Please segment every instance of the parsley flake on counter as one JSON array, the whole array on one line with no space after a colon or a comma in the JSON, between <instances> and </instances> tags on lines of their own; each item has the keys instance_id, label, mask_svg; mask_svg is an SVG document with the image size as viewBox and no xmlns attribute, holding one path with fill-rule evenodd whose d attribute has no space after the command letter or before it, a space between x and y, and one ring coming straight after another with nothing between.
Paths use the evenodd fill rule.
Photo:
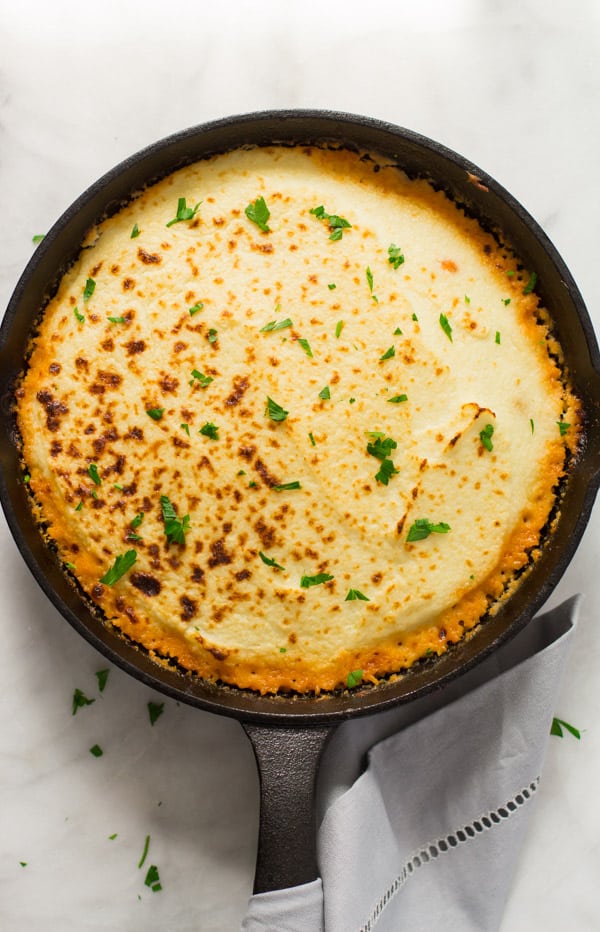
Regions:
<instances>
[{"instance_id":1,"label":"parsley flake on counter","mask_svg":"<svg viewBox=\"0 0 600 932\"><path fill-rule=\"evenodd\" d=\"M219 438L218 432L219 428L215 424L211 422L207 422L199 429L199 433L210 438L214 440L218 440Z\"/></svg>"},{"instance_id":2,"label":"parsley flake on counter","mask_svg":"<svg viewBox=\"0 0 600 932\"><path fill-rule=\"evenodd\" d=\"M367 601L371 600L366 596L359 590L350 588L346 596L344 601L352 601L356 600Z\"/></svg>"},{"instance_id":3,"label":"parsley flake on counter","mask_svg":"<svg viewBox=\"0 0 600 932\"><path fill-rule=\"evenodd\" d=\"M255 201L250 203L245 209L245 213L249 220L258 226L261 231L266 233L270 232L268 221L270 217L270 211L263 196L259 196Z\"/></svg>"},{"instance_id":4,"label":"parsley flake on counter","mask_svg":"<svg viewBox=\"0 0 600 932\"><path fill-rule=\"evenodd\" d=\"M394 395L392 398L387 399L387 403L394 403L394 404L406 402L408 400L408 396L405 394Z\"/></svg>"},{"instance_id":5,"label":"parsley flake on counter","mask_svg":"<svg viewBox=\"0 0 600 932\"><path fill-rule=\"evenodd\" d=\"M204 305L204 303L200 301L196 303L196 304L189 308L189 316L193 316L203 309Z\"/></svg>"},{"instance_id":6,"label":"parsley flake on counter","mask_svg":"<svg viewBox=\"0 0 600 932\"><path fill-rule=\"evenodd\" d=\"M381 362L394 357L395 355L395 348L393 345L380 357L379 361Z\"/></svg>"},{"instance_id":7,"label":"parsley flake on counter","mask_svg":"<svg viewBox=\"0 0 600 932\"><path fill-rule=\"evenodd\" d=\"M87 278L83 293L83 301L86 302L91 298L95 290L96 286L95 280L91 278Z\"/></svg>"},{"instance_id":8,"label":"parsley flake on counter","mask_svg":"<svg viewBox=\"0 0 600 932\"><path fill-rule=\"evenodd\" d=\"M193 369L191 373L192 377L189 384L193 386L196 382L203 388L205 388L214 380L213 377L204 375L203 373L196 369Z\"/></svg>"},{"instance_id":9,"label":"parsley flake on counter","mask_svg":"<svg viewBox=\"0 0 600 932\"><path fill-rule=\"evenodd\" d=\"M452 332L452 328L449 321L447 316L445 314L441 313L439 318L439 322L441 327L448 338L453 343Z\"/></svg>"},{"instance_id":10,"label":"parsley flake on counter","mask_svg":"<svg viewBox=\"0 0 600 932\"><path fill-rule=\"evenodd\" d=\"M80 313L77 306L74 307L74 312L73 312L76 319L79 323L83 323L86 319L84 315Z\"/></svg>"},{"instance_id":11,"label":"parsley flake on counter","mask_svg":"<svg viewBox=\"0 0 600 932\"><path fill-rule=\"evenodd\" d=\"M281 422L285 420L289 413L268 396L267 397L267 401L265 413L272 420L276 422Z\"/></svg>"},{"instance_id":12,"label":"parsley flake on counter","mask_svg":"<svg viewBox=\"0 0 600 932\"><path fill-rule=\"evenodd\" d=\"M146 410L147 415L155 421L159 421L163 416L165 408L152 408Z\"/></svg>"},{"instance_id":13,"label":"parsley flake on counter","mask_svg":"<svg viewBox=\"0 0 600 932\"><path fill-rule=\"evenodd\" d=\"M140 235L140 231L137 223L135 223L132 229L130 236L131 239L136 238Z\"/></svg>"},{"instance_id":14,"label":"parsley flake on counter","mask_svg":"<svg viewBox=\"0 0 600 932\"><path fill-rule=\"evenodd\" d=\"M151 865L148 870L146 876L145 881L145 885L150 887L153 892L158 892L162 890L162 886L160 882L159 874L156 865Z\"/></svg>"},{"instance_id":15,"label":"parsley flake on counter","mask_svg":"<svg viewBox=\"0 0 600 932\"><path fill-rule=\"evenodd\" d=\"M348 674L346 683L348 688L354 688L362 683L363 675L363 670L355 670Z\"/></svg>"},{"instance_id":16,"label":"parsley flake on counter","mask_svg":"<svg viewBox=\"0 0 600 932\"><path fill-rule=\"evenodd\" d=\"M96 464L93 463L89 465L87 470L88 474L96 486L101 485L101 478L98 472L98 469Z\"/></svg>"},{"instance_id":17,"label":"parsley flake on counter","mask_svg":"<svg viewBox=\"0 0 600 932\"><path fill-rule=\"evenodd\" d=\"M153 726L158 719L163 713L164 709L164 703L155 703L151 701L147 703L147 705L149 716L150 724Z\"/></svg>"},{"instance_id":18,"label":"parsley flake on counter","mask_svg":"<svg viewBox=\"0 0 600 932\"><path fill-rule=\"evenodd\" d=\"M523 294L526 295L530 294L535 288L537 283L537 275L535 272L531 272L528 281L525 286L523 290Z\"/></svg>"},{"instance_id":19,"label":"parsley flake on counter","mask_svg":"<svg viewBox=\"0 0 600 932\"><path fill-rule=\"evenodd\" d=\"M266 555L261 551L259 551L259 556L262 562L266 565L274 568L275 569L285 571L285 568L274 560Z\"/></svg>"},{"instance_id":20,"label":"parsley flake on counter","mask_svg":"<svg viewBox=\"0 0 600 932\"><path fill-rule=\"evenodd\" d=\"M123 553L117 556L111 568L100 578L100 582L112 586L135 564L137 557L137 552L134 548Z\"/></svg>"},{"instance_id":21,"label":"parsley flake on counter","mask_svg":"<svg viewBox=\"0 0 600 932\"><path fill-rule=\"evenodd\" d=\"M32 243L36 245L43 241L44 237L45 239L45 234L37 234L32 236Z\"/></svg>"},{"instance_id":22,"label":"parsley flake on counter","mask_svg":"<svg viewBox=\"0 0 600 932\"><path fill-rule=\"evenodd\" d=\"M98 757L102 756L104 752L103 751L101 747L97 744L93 745L89 750L92 755L98 758Z\"/></svg>"},{"instance_id":23,"label":"parsley flake on counter","mask_svg":"<svg viewBox=\"0 0 600 932\"><path fill-rule=\"evenodd\" d=\"M328 225L330 233L329 239L333 241L338 241L342 239L344 229L351 229L351 224L346 219L336 215L332 215L327 213L322 205L310 209L310 214L314 215L317 219L325 221Z\"/></svg>"},{"instance_id":24,"label":"parsley flake on counter","mask_svg":"<svg viewBox=\"0 0 600 932\"><path fill-rule=\"evenodd\" d=\"M407 542L415 542L429 537L431 533L448 533L451 529L447 523L443 522L435 523L431 522L427 519L416 519L410 529L406 538Z\"/></svg>"},{"instance_id":25,"label":"parsley flake on counter","mask_svg":"<svg viewBox=\"0 0 600 932\"><path fill-rule=\"evenodd\" d=\"M108 835L108 840L114 840L118 837L118 833L114 833L109 836Z\"/></svg>"},{"instance_id":26,"label":"parsley flake on counter","mask_svg":"<svg viewBox=\"0 0 600 932\"><path fill-rule=\"evenodd\" d=\"M141 869L146 859L148 853L150 842L151 836L147 835L145 838L144 845L141 857L138 863L138 869Z\"/></svg>"},{"instance_id":27,"label":"parsley flake on counter","mask_svg":"<svg viewBox=\"0 0 600 932\"><path fill-rule=\"evenodd\" d=\"M187 206L185 197L180 197L178 200L176 216L165 225L169 227L179 222L192 220L195 216L202 202L198 202L193 208Z\"/></svg>"},{"instance_id":28,"label":"parsley flake on counter","mask_svg":"<svg viewBox=\"0 0 600 932\"><path fill-rule=\"evenodd\" d=\"M287 483L281 484L275 484L270 487L274 490L279 491L296 490L302 488L300 481L296 480Z\"/></svg>"},{"instance_id":29,"label":"parsley flake on counter","mask_svg":"<svg viewBox=\"0 0 600 932\"><path fill-rule=\"evenodd\" d=\"M481 442L485 449L492 453L493 447L492 438L494 431L494 426L491 424L487 424L484 429L480 431L479 436Z\"/></svg>"},{"instance_id":30,"label":"parsley flake on counter","mask_svg":"<svg viewBox=\"0 0 600 932\"><path fill-rule=\"evenodd\" d=\"M329 386L326 386L318 393L320 398L323 400L330 400L331 397L330 390Z\"/></svg>"},{"instance_id":31,"label":"parsley flake on counter","mask_svg":"<svg viewBox=\"0 0 600 932\"><path fill-rule=\"evenodd\" d=\"M298 338L298 342L308 357L313 358L313 353L309 343L307 339L303 338Z\"/></svg>"},{"instance_id":32,"label":"parsley flake on counter","mask_svg":"<svg viewBox=\"0 0 600 932\"><path fill-rule=\"evenodd\" d=\"M561 419L561 420L556 422L559 428L560 433L561 437L565 436L565 435L572 424L568 423Z\"/></svg>"},{"instance_id":33,"label":"parsley flake on counter","mask_svg":"<svg viewBox=\"0 0 600 932\"><path fill-rule=\"evenodd\" d=\"M554 736L563 737L563 728L576 738L577 740L581 740L581 732L576 728L567 722L556 717L553 717L550 734Z\"/></svg>"},{"instance_id":34,"label":"parsley flake on counter","mask_svg":"<svg viewBox=\"0 0 600 932\"><path fill-rule=\"evenodd\" d=\"M334 579L333 575L325 573L320 573L313 576L308 576L304 575L301 577L300 584L302 588L310 588L330 581Z\"/></svg>"},{"instance_id":35,"label":"parsley flake on counter","mask_svg":"<svg viewBox=\"0 0 600 932\"><path fill-rule=\"evenodd\" d=\"M103 692L106 686L107 681L109 674L109 669L103 669L95 672L98 682L98 688L100 692Z\"/></svg>"},{"instance_id":36,"label":"parsley flake on counter","mask_svg":"<svg viewBox=\"0 0 600 932\"><path fill-rule=\"evenodd\" d=\"M388 247L388 263L396 270L405 262L405 258L403 254L401 249L393 244Z\"/></svg>"},{"instance_id":37,"label":"parsley flake on counter","mask_svg":"<svg viewBox=\"0 0 600 932\"><path fill-rule=\"evenodd\" d=\"M72 701L72 715L75 715L79 709L94 703L96 699L90 699L84 694L82 690L75 688Z\"/></svg>"},{"instance_id":38,"label":"parsley flake on counter","mask_svg":"<svg viewBox=\"0 0 600 932\"><path fill-rule=\"evenodd\" d=\"M335 332L336 338L339 338L344 327L344 321L341 320L337 322Z\"/></svg>"},{"instance_id":39,"label":"parsley flake on counter","mask_svg":"<svg viewBox=\"0 0 600 932\"><path fill-rule=\"evenodd\" d=\"M185 534L190 530L189 519L189 515L185 515L182 519L179 519L173 505L170 500L166 495L160 495L160 501L164 525L164 532L168 542L184 545L185 541Z\"/></svg>"},{"instance_id":40,"label":"parsley flake on counter","mask_svg":"<svg viewBox=\"0 0 600 932\"><path fill-rule=\"evenodd\" d=\"M274 321L267 323L264 327L260 328L260 332L275 332L293 326L293 322L289 317L279 322Z\"/></svg>"}]
</instances>

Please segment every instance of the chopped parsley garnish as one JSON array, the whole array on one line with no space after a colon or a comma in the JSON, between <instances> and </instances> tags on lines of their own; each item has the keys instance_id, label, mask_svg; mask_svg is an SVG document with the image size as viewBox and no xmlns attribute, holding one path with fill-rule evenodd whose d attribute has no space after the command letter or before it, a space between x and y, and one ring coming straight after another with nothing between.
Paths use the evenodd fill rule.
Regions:
<instances>
[{"instance_id":1,"label":"chopped parsley garnish","mask_svg":"<svg viewBox=\"0 0 600 932\"><path fill-rule=\"evenodd\" d=\"M164 703L157 703L150 701L147 705L149 716L150 724L153 726L158 719L162 714L164 709Z\"/></svg>"},{"instance_id":2,"label":"chopped parsley garnish","mask_svg":"<svg viewBox=\"0 0 600 932\"><path fill-rule=\"evenodd\" d=\"M308 434L311 444L311 445L316 446L316 442L312 432L308 432L310 433Z\"/></svg>"},{"instance_id":3,"label":"chopped parsley garnish","mask_svg":"<svg viewBox=\"0 0 600 932\"><path fill-rule=\"evenodd\" d=\"M398 269L404 262L405 258L402 252L401 248L397 247L392 243L388 248L388 261L394 269Z\"/></svg>"},{"instance_id":4,"label":"chopped parsley garnish","mask_svg":"<svg viewBox=\"0 0 600 932\"><path fill-rule=\"evenodd\" d=\"M103 755L103 751L101 747L97 744L93 745L89 750L92 755L98 758L99 757Z\"/></svg>"},{"instance_id":5,"label":"chopped parsley garnish","mask_svg":"<svg viewBox=\"0 0 600 932\"><path fill-rule=\"evenodd\" d=\"M75 508L75 511L81 511L83 507L83 500L80 500L78 504Z\"/></svg>"},{"instance_id":6,"label":"chopped parsley garnish","mask_svg":"<svg viewBox=\"0 0 600 932\"><path fill-rule=\"evenodd\" d=\"M370 267L366 267L366 278L371 296L376 303L378 303L378 299L373 293L373 283L374 285L373 275Z\"/></svg>"},{"instance_id":7,"label":"chopped parsley garnish","mask_svg":"<svg viewBox=\"0 0 600 932\"><path fill-rule=\"evenodd\" d=\"M576 728L567 722L556 717L553 717L550 734L554 736L563 737L563 728L578 740L581 740L581 732Z\"/></svg>"},{"instance_id":8,"label":"chopped parsley garnish","mask_svg":"<svg viewBox=\"0 0 600 932\"><path fill-rule=\"evenodd\" d=\"M90 477L96 486L100 486L102 481L98 471L97 464L91 463L88 467L87 471Z\"/></svg>"},{"instance_id":9,"label":"chopped parsley garnish","mask_svg":"<svg viewBox=\"0 0 600 932\"><path fill-rule=\"evenodd\" d=\"M77 569L76 568L75 564L69 561L68 561L64 563L65 567L71 570L71 571L75 571Z\"/></svg>"},{"instance_id":10,"label":"chopped parsley garnish","mask_svg":"<svg viewBox=\"0 0 600 932\"><path fill-rule=\"evenodd\" d=\"M531 272L528 281L523 290L523 294L526 295L530 294L535 288L537 283L537 275L535 272Z\"/></svg>"},{"instance_id":11,"label":"chopped parsley garnish","mask_svg":"<svg viewBox=\"0 0 600 932\"><path fill-rule=\"evenodd\" d=\"M196 304L189 308L189 316L193 316L204 308L204 303L201 301L196 303Z\"/></svg>"},{"instance_id":12,"label":"chopped parsley garnish","mask_svg":"<svg viewBox=\"0 0 600 932\"><path fill-rule=\"evenodd\" d=\"M494 431L494 426L491 424L487 424L484 429L480 431L479 436L481 442L485 449L492 453L493 447L492 438Z\"/></svg>"},{"instance_id":13,"label":"chopped parsley garnish","mask_svg":"<svg viewBox=\"0 0 600 932\"><path fill-rule=\"evenodd\" d=\"M265 413L272 420L278 422L284 421L290 413L276 403L274 400L267 396L267 403Z\"/></svg>"},{"instance_id":14,"label":"chopped parsley garnish","mask_svg":"<svg viewBox=\"0 0 600 932\"><path fill-rule=\"evenodd\" d=\"M108 837L109 840L114 840L118 837L118 833L114 833L109 836Z\"/></svg>"},{"instance_id":15,"label":"chopped parsley garnish","mask_svg":"<svg viewBox=\"0 0 600 932\"><path fill-rule=\"evenodd\" d=\"M441 313L439 319L440 325L450 341L453 342L452 333L452 328L448 319L445 314Z\"/></svg>"},{"instance_id":16,"label":"chopped parsley garnish","mask_svg":"<svg viewBox=\"0 0 600 932\"><path fill-rule=\"evenodd\" d=\"M439 533L444 534L451 530L450 526L444 522L435 523L431 522L427 519L416 519L410 529L406 538L407 542L415 542L429 537L431 533Z\"/></svg>"},{"instance_id":17,"label":"chopped parsley garnish","mask_svg":"<svg viewBox=\"0 0 600 932\"><path fill-rule=\"evenodd\" d=\"M135 530L140 526L143 520L145 512L141 511L135 516L130 523L130 527Z\"/></svg>"},{"instance_id":18,"label":"chopped parsley garnish","mask_svg":"<svg viewBox=\"0 0 600 932\"><path fill-rule=\"evenodd\" d=\"M387 399L387 403L394 403L394 404L406 402L408 400L408 396L405 394L394 395L392 398Z\"/></svg>"},{"instance_id":19,"label":"chopped parsley garnish","mask_svg":"<svg viewBox=\"0 0 600 932\"><path fill-rule=\"evenodd\" d=\"M531 433L533 434L535 429L534 421L531 417L529 422L530 424Z\"/></svg>"},{"instance_id":20,"label":"chopped parsley garnish","mask_svg":"<svg viewBox=\"0 0 600 932\"><path fill-rule=\"evenodd\" d=\"M328 287L329 290L335 290L337 286L336 285L335 283L329 283L327 287Z\"/></svg>"},{"instance_id":21,"label":"chopped parsley garnish","mask_svg":"<svg viewBox=\"0 0 600 932\"><path fill-rule=\"evenodd\" d=\"M189 384L194 385L196 381L202 388L206 388L213 380L213 377L205 375L198 370L194 368L191 373L192 377Z\"/></svg>"},{"instance_id":22,"label":"chopped parsley garnish","mask_svg":"<svg viewBox=\"0 0 600 932\"><path fill-rule=\"evenodd\" d=\"M337 215L332 215L327 213L322 205L315 208L310 209L310 213L319 219L325 221L328 225L330 233L329 239L333 241L338 241L342 238L344 229L351 228L351 224L345 219Z\"/></svg>"},{"instance_id":23,"label":"chopped parsley garnish","mask_svg":"<svg viewBox=\"0 0 600 932\"><path fill-rule=\"evenodd\" d=\"M37 245L38 244L45 238L45 234L37 234L33 236L32 237L32 243Z\"/></svg>"},{"instance_id":24,"label":"chopped parsley garnish","mask_svg":"<svg viewBox=\"0 0 600 932\"><path fill-rule=\"evenodd\" d=\"M72 714L75 715L79 709L94 703L96 699L90 699L84 694L82 690L75 688L72 701Z\"/></svg>"},{"instance_id":25,"label":"chopped parsley garnish","mask_svg":"<svg viewBox=\"0 0 600 932\"><path fill-rule=\"evenodd\" d=\"M320 573L313 576L308 576L304 575L301 577L300 584L302 588L310 588L330 581L334 579L333 575L325 573Z\"/></svg>"},{"instance_id":26,"label":"chopped parsley garnish","mask_svg":"<svg viewBox=\"0 0 600 932\"><path fill-rule=\"evenodd\" d=\"M379 361L384 361L388 359L393 358L395 355L395 348L393 345L389 347L389 349L380 357Z\"/></svg>"},{"instance_id":27,"label":"chopped parsley garnish","mask_svg":"<svg viewBox=\"0 0 600 932\"><path fill-rule=\"evenodd\" d=\"M275 332L293 326L293 322L289 317L279 322L275 321L270 322L260 329L260 332Z\"/></svg>"},{"instance_id":28,"label":"chopped parsley garnish","mask_svg":"<svg viewBox=\"0 0 600 932\"><path fill-rule=\"evenodd\" d=\"M193 208L186 206L186 197L178 198L178 202L176 216L166 224L167 228L179 222L188 221L194 218L202 202L198 202Z\"/></svg>"},{"instance_id":29,"label":"chopped parsley garnish","mask_svg":"<svg viewBox=\"0 0 600 932\"><path fill-rule=\"evenodd\" d=\"M145 880L145 885L150 887L154 893L162 890L162 886L160 882L159 874L156 865L151 865L147 872Z\"/></svg>"},{"instance_id":30,"label":"chopped parsley garnish","mask_svg":"<svg viewBox=\"0 0 600 932\"><path fill-rule=\"evenodd\" d=\"M337 322L335 332L336 338L339 338L343 329L344 325L344 321L341 320Z\"/></svg>"},{"instance_id":31,"label":"chopped parsley garnish","mask_svg":"<svg viewBox=\"0 0 600 932\"><path fill-rule=\"evenodd\" d=\"M98 688L100 692L103 692L106 686L110 670L108 669L103 669L95 672L98 682Z\"/></svg>"},{"instance_id":32,"label":"chopped parsley garnish","mask_svg":"<svg viewBox=\"0 0 600 932\"><path fill-rule=\"evenodd\" d=\"M259 196L256 200L248 205L245 209L245 213L249 220L257 225L262 232L269 233L270 229L267 223L270 217L270 212L263 196Z\"/></svg>"},{"instance_id":33,"label":"chopped parsley garnish","mask_svg":"<svg viewBox=\"0 0 600 932\"><path fill-rule=\"evenodd\" d=\"M272 567L275 569L285 571L285 568L279 564L273 559L264 554L263 552L259 551L259 556L263 563L268 566Z\"/></svg>"},{"instance_id":34,"label":"chopped parsley garnish","mask_svg":"<svg viewBox=\"0 0 600 932\"><path fill-rule=\"evenodd\" d=\"M388 459L384 459L381 464L381 467L375 475L375 479L380 483L387 486L391 477L399 472L395 467L392 460Z\"/></svg>"},{"instance_id":35,"label":"chopped parsley garnish","mask_svg":"<svg viewBox=\"0 0 600 932\"><path fill-rule=\"evenodd\" d=\"M94 279L90 278L87 278L83 293L83 301L86 302L90 299L94 292L96 287L96 283Z\"/></svg>"},{"instance_id":36,"label":"chopped parsley garnish","mask_svg":"<svg viewBox=\"0 0 600 932\"><path fill-rule=\"evenodd\" d=\"M350 397L349 400L349 404L354 404L356 402L356 398L354 397Z\"/></svg>"},{"instance_id":37,"label":"chopped parsley garnish","mask_svg":"<svg viewBox=\"0 0 600 932\"><path fill-rule=\"evenodd\" d=\"M218 432L219 428L215 424L211 422L207 422L200 428L199 433L210 438L214 440L218 440L219 438Z\"/></svg>"},{"instance_id":38,"label":"chopped parsley garnish","mask_svg":"<svg viewBox=\"0 0 600 932\"><path fill-rule=\"evenodd\" d=\"M138 864L138 869L142 869L141 868L145 862L149 848L151 835L147 835L145 839L144 845L142 853L140 860Z\"/></svg>"},{"instance_id":39,"label":"chopped parsley garnish","mask_svg":"<svg viewBox=\"0 0 600 932\"><path fill-rule=\"evenodd\" d=\"M330 390L329 386L325 386L319 393L319 397L323 400L329 400L331 397Z\"/></svg>"},{"instance_id":40,"label":"chopped parsley garnish","mask_svg":"<svg viewBox=\"0 0 600 932\"><path fill-rule=\"evenodd\" d=\"M417 314L413 312L412 316L412 320L416 322L418 322L418 318Z\"/></svg>"},{"instance_id":41,"label":"chopped parsley garnish","mask_svg":"<svg viewBox=\"0 0 600 932\"><path fill-rule=\"evenodd\" d=\"M85 316L79 312L77 306L75 307L74 308L74 315L76 319L79 323L83 323L85 320Z\"/></svg>"},{"instance_id":42,"label":"chopped parsley garnish","mask_svg":"<svg viewBox=\"0 0 600 932\"><path fill-rule=\"evenodd\" d=\"M355 670L348 674L346 683L348 688L352 688L357 686L361 684L363 677L363 670Z\"/></svg>"},{"instance_id":43,"label":"chopped parsley garnish","mask_svg":"<svg viewBox=\"0 0 600 932\"><path fill-rule=\"evenodd\" d=\"M137 557L137 552L134 548L123 553L117 556L111 568L100 578L100 582L112 586L135 564Z\"/></svg>"},{"instance_id":44,"label":"chopped parsley garnish","mask_svg":"<svg viewBox=\"0 0 600 932\"><path fill-rule=\"evenodd\" d=\"M159 421L163 416L165 408L152 408L146 410L147 415L155 421Z\"/></svg>"},{"instance_id":45,"label":"chopped parsley garnish","mask_svg":"<svg viewBox=\"0 0 600 932\"><path fill-rule=\"evenodd\" d=\"M287 483L281 484L276 484L271 486L272 490L279 491L296 490L302 488L300 481L296 480Z\"/></svg>"},{"instance_id":46,"label":"chopped parsley garnish","mask_svg":"<svg viewBox=\"0 0 600 932\"><path fill-rule=\"evenodd\" d=\"M507 298L505 299L501 299L503 304L506 306L511 303L511 298Z\"/></svg>"},{"instance_id":47,"label":"chopped parsley garnish","mask_svg":"<svg viewBox=\"0 0 600 932\"><path fill-rule=\"evenodd\" d=\"M394 335L402 335L403 333L400 327L397 327L394 331Z\"/></svg>"},{"instance_id":48,"label":"chopped parsley garnish","mask_svg":"<svg viewBox=\"0 0 600 932\"><path fill-rule=\"evenodd\" d=\"M560 433L561 437L566 434L571 425L572 424L568 423L561 419L560 421L556 422L559 428Z\"/></svg>"},{"instance_id":49,"label":"chopped parsley garnish","mask_svg":"<svg viewBox=\"0 0 600 932\"><path fill-rule=\"evenodd\" d=\"M307 339L303 338L298 338L298 342L308 357L313 358L313 353L309 343Z\"/></svg>"},{"instance_id":50,"label":"chopped parsley garnish","mask_svg":"<svg viewBox=\"0 0 600 932\"><path fill-rule=\"evenodd\" d=\"M164 532L168 542L177 543L184 546L185 540L185 534L190 530L189 519L189 515L185 515L183 519L179 519L173 505L170 500L166 495L160 495L160 501L164 525Z\"/></svg>"},{"instance_id":51,"label":"chopped parsley garnish","mask_svg":"<svg viewBox=\"0 0 600 932\"><path fill-rule=\"evenodd\" d=\"M501 344L501 335L499 331L496 331L495 336L495 343L499 345Z\"/></svg>"},{"instance_id":52,"label":"chopped parsley garnish","mask_svg":"<svg viewBox=\"0 0 600 932\"><path fill-rule=\"evenodd\" d=\"M208 342L212 344L216 342L218 338L218 332L215 328L210 328L208 331L207 336Z\"/></svg>"},{"instance_id":53,"label":"chopped parsley garnish","mask_svg":"<svg viewBox=\"0 0 600 932\"><path fill-rule=\"evenodd\" d=\"M465 294L464 297L464 302L469 305L471 300L469 296Z\"/></svg>"},{"instance_id":54,"label":"chopped parsley garnish","mask_svg":"<svg viewBox=\"0 0 600 932\"><path fill-rule=\"evenodd\" d=\"M391 438L380 434L376 432L370 432L369 436L375 438L367 444L367 452L381 461L384 461L397 446L397 442Z\"/></svg>"},{"instance_id":55,"label":"chopped parsley garnish","mask_svg":"<svg viewBox=\"0 0 600 932\"><path fill-rule=\"evenodd\" d=\"M135 223L132 229L130 236L131 239L136 238L140 235L140 231L137 223Z\"/></svg>"},{"instance_id":56,"label":"chopped parsley garnish","mask_svg":"<svg viewBox=\"0 0 600 932\"><path fill-rule=\"evenodd\" d=\"M356 600L367 601L371 600L366 596L359 590L350 588L346 596L344 601L352 601Z\"/></svg>"},{"instance_id":57,"label":"chopped parsley garnish","mask_svg":"<svg viewBox=\"0 0 600 932\"><path fill-rule=\"evenodd\" d=\"M190 435L190 431L189 424L185 423L181 423L180 426L187 434L189 438Z\"/></svg>"},{"instance_id":58,"label":"chopped parsley garnish","mask_svg":"<svg viewBox=\"0 0 600 932\"><path fill-rule=\"evenodd\" d=\"M109 322L117 324L118 323L125 323L127 322L126 318L122 315L118 315L120 316L108 316L107 318Z\"/></svg>"}]
</instances>

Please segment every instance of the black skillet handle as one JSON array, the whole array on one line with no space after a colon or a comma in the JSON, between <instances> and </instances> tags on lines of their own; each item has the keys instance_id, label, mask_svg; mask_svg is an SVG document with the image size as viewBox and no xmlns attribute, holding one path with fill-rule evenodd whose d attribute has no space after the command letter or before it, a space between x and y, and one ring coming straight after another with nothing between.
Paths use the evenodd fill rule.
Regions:
<instances>
[{"instance_id":1,"label":"black skillet handle","mask_svg":"<svg viewBox=\"0 0 600 932\"><path fill-rule=\"evenodd\" d=\"M290 727L266 726L243 723L243 727L252 744L259 770L261 799L260 804L260 823L254 889L254 894L295 886L315 880L318 876L316 853L316 815L315 804L316 778L321 755L336 726L312 726Z\"/></svg>"}]
</instances>

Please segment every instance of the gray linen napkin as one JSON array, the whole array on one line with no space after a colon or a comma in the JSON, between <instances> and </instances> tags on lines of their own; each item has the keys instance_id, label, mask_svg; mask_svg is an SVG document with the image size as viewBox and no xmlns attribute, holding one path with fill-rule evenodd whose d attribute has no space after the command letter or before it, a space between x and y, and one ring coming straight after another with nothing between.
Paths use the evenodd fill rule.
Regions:
<instances>
[{"instance_id":1,"label":"gray linen napkin","mask_svg":"<svg viewBox=\"0 0 600 932\"><path fill-rule=\"evenodd\" d=\"M319 775L321 822L317 841L321 878L310 884L251 897L242 932L420 932L494 932L499 926L540 776L558 689L576 620L579 600L576 596L550 612L536 618L516 638L447 689L410 705L341 725L328 746Z\"/></svg>"}]
</instances>

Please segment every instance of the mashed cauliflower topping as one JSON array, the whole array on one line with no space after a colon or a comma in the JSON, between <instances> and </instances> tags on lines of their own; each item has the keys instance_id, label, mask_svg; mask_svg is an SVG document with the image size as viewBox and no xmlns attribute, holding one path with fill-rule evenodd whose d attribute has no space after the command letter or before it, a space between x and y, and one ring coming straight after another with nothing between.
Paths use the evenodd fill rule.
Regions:
<instances>
[{"instance_id":1,"label":"mashed cauliflower topping","mask_svg":"<svg viewBox=\"0 0 600 932\"><path fill-rule=\"evenodd\" d=\"M90 232L76 262L45 309L17 395L18 420L34 506L67 571L110 623L154 654L207 678L267 692L332 690L394 673L464 637L515 586L518 573L534 558L555 505L556 487L578 435L577 408L560 367L560 352L535 292L535 275L428 183L409 179L398 169L346 151L276 147L234 151L181 169L148 189Z\"/></svg>"}]
</instances>

